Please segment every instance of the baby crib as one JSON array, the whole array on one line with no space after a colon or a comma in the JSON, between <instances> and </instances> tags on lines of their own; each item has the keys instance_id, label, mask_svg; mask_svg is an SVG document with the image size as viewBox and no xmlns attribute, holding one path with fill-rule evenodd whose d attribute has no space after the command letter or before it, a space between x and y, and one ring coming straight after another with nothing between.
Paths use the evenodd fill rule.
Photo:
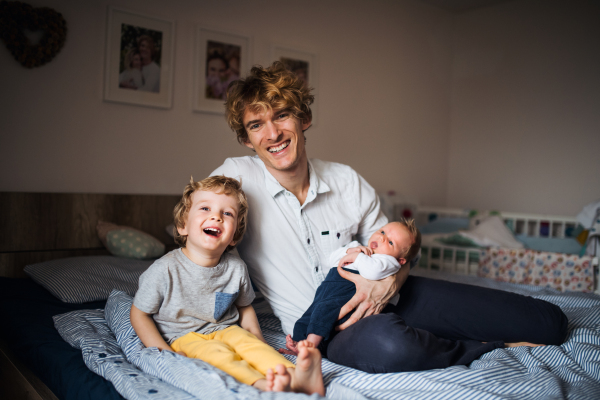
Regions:
<instances>
[{"instance_id":1,"label":"baby crib","mask_svg":"<svg viewBox=\"0 0 600 400\"><path fill-rule=\"evenodd\" d=\"M419 269L443 271L456 274L477 275L479 269L481 248L460 246L441 243L435 240L437 235L423 235L422 250L422 256L418 265ZM539 238L563 238L572 237L578 223L575 217L504 212L499 212L507 227L516 235ZM469 218L471 211L463 209L436 207L421 206L410 209L419 227L435 220ZM592 264L594 275L594 292L600 295L600 289L598 283L598 257L593 257ZM396 214L402 215L406 209L395 207Z\"/></svg>"}]
</instances>

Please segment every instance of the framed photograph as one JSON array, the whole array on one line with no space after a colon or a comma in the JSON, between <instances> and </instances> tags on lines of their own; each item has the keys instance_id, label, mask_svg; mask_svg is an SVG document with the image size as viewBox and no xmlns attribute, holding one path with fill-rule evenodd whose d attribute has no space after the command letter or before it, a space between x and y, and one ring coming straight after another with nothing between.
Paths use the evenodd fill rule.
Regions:
<instances>
[{"instance_id":1,"label":"framed photograph","mask_svg":"<svg viewBox=\"0 0 600 400\"><path fill-rule=\"evenodd\" d=\"M281 61L289 70L293 72L304 81L307 88L312 88L312 92L315 96L315 101L311 106L313 116L312 121L312 125L316 127L318 114L317 109L318 101L317 92L319 87L318 82L318 62L315 54L303 50L293 49L285 46L277 45L272 46L272 57L273 61Z\"/></svg>"},{"instance_id":2,"label":"framed photograph","mask_svg":"<svg viewBox=\"0 0 600 400\"><path fill-rule=\"evenodd\" d=\"M211 30L201 27L196 28L196 42L194 72L194 84L193 107L194 111L224 114L227 87L231 82L240 78L241 74L246 73L250 68L250 38L242 35Z\"/></svg>"},{"instance_id":3,"label":"framed photograph","mask_svg":"<svg viewBox=\"0 0 600 400\"><path fill-rule=\"evenodd\" d=\"M171 108L172 104L174 41L174 22L119 9L109 6L108 13L106 58L105 73L104 100L108 101L163 108Z\"/></svg>"}]
</instances>

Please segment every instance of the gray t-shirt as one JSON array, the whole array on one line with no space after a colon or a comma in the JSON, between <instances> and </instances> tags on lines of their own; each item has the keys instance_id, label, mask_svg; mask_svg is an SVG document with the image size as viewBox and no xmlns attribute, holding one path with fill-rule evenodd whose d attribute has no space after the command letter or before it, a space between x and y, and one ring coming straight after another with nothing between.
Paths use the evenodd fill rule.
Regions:
<instances>
[{"instance_id":1,"label":"gray t-shirt","mask_svg":"<svg viewBox=\"0 0 600 400\"><path fill-rule=\"evenodd\" d=\"M227 252L223 254L218 265L212 268L199 266L186 257L180 248L170 252L152 264L139 278L139 288L134 299L134 305L144 313L152 314L159 331L169 344L178 338L190 332L206 334L229 327L238 321L239 315L236 306L243 307L251 304L255 297L250 281L245 263L237 256Z\"/></svg>"}]
</instances>

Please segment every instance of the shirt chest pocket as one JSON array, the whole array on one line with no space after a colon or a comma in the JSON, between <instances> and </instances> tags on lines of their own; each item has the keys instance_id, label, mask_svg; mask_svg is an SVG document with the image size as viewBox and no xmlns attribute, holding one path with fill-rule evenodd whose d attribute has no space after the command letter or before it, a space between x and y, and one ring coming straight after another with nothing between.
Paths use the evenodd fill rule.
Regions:
<instances>
[{"instance_id":1,"label":"shirt chest pocket","mask_svg":"<svg viewBox=\"0 0 600 400\"><path fill-rule=\"evenodd\" d=\"M321 247L323 251L325 257L329 257L330 254L335 250L351 242L353 237L357 230L357 226L358 225L354 224L349 226L344 226L336 228L324 228L320 233Z\"/></svg>"},{"instance_id":2,"label":"shirt chest pocket","mask_svg":"<svg viewBox=\"0 0 600 400\"><path fill-rule=\"evenodd\" d=\"M230 307L233 305L239 294L239 291L232 294L219 292L215 292L215 298L214 317L215 321L219 321Z\"/></svg>"}]
</instances>

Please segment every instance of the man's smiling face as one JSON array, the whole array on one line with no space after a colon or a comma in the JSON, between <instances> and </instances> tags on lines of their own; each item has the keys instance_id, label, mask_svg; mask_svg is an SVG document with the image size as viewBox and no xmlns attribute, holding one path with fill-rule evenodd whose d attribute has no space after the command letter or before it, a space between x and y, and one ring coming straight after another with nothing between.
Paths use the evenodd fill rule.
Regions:
<instances>
[{"instance_id":1,"label":"man's smiling face","mask_svg":"<svg viewBox=\"0 0 600 400\"><path fill-rule=\"evenodd\" d=\"M301 161L306 159L304 132L310 125L310 121L303 122L299 120L286 110L276 111L270 111L255 113L246 109L243 120L244 126L248 134L248 141L244 144L249 148L254 149L267 168L272 171L292 171L302 165Z\"/></svg>"}]
</instances>

